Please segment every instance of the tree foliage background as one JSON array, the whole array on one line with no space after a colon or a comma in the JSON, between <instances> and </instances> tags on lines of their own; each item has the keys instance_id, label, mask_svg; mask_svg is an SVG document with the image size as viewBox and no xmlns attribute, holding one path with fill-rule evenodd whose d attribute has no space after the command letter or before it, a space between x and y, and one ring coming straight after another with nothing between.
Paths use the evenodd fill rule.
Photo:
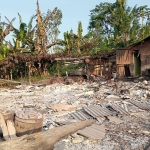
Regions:
<instances>
[{"instance_id":1,"label":"tree foliage background","mask_svg":"<svg viewBox=\"0 0 150 150\"><path fill-rule=\"evenodd\" d=\"M127 1L125 0L116 0L116 2L115 3L111 3L105 2L98 5L92 10L91 10L89 27L89 32L92 32L95 36L98 35L96 40L100 40L99 44L98 45L100 51L111 50L112 48L121 47L126 47L126 46L145 38L146 37L150 35L150 9L146 6L139 6L138 8L136 4L133 8L129 6L126 5Z\"/></svg>"},{"instance_id":2,"label":"tree foliage background","mask_svg":"<svg viewBox=\"0 0 150 150\"><path fill-rule=\"evenodd\" d=\"M15 19L10 20L5 16L6 21L0 23L0 78L10 79L23 77L32 75L39 75L41 76L47 74L48 70L49 63L54 64L54 57L79 57L85 55L96 55L110 52L117 48L125 47L133 43L150 36L150 8L147 6L139 6L135 5L133 8L127 5L127 0L116 0L115 3L104 2L96 5L90 12L90 17L87 35L83 35L82 21L78 21L78 26L76 32L70 29L64 33L64 39L58 39L59 32L59 27L62 22L63 13L56 6L52 11L48 9L46 13L41 13L40 8L38 1L37 2L37 9L36 14L31 16L28 23L24 22L20 14L18 12L19 22L19 28L14 27L13 23ZM10 34L12 31L13 36L11 41L6 41L6 36ZM33 27L33 21L36 21L36 23Z\"/></svg>"}]
</instances>

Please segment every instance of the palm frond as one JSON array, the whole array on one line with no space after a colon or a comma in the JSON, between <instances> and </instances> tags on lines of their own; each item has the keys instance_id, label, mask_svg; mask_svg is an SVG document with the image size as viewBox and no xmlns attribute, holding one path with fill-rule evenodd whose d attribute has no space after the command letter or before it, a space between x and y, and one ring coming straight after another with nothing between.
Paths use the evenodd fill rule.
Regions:
<instances>
[{"instance_id":1,"label":"palm frond","mask_svg":"<svg viewBox=\"0 0 150 150\"><path fill-rule=\"evenodd\" d=\"M19 20L20 25L22 22L22 18L20 14L18 12Z\"/></svg>"}]
</instances>

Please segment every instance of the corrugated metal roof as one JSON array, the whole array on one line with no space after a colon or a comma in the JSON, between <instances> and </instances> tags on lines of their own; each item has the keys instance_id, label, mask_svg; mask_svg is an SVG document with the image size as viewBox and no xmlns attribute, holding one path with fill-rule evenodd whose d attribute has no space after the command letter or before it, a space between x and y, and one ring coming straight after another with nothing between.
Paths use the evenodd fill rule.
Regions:
<instances>
[{"instance_id":1,"label":"corrugated metal roof","mask_svg":"<svg viewBox=\"0 0 150 150\"><path fill-rule=\"evenodd\" d=\"M93 124L92 126L84 128L84 129L77 131L78 134L82 135L91 139L96 140L103 139L105 136L105 128L102 124L101 126L96 124Z\"/></svg>"},{"instance_id":2,"label":"corrugated metal roof","mask_svg":"<svg viewBox=\"0 0 150 150\"><path fill-rule=\"evenodd\" d=\"M142 102L135 100L130 100L127 102L129 102L135 106L141 109L146 110L150 110L150 104L146 103L147 102Z\"/></svg>"},{"instance_id":3,"label":"corrugated metal roof","mask_svg":"<svg viewBox=\"0 0 150 150\"><path fill-rule=\"evenodd\" d=\"M124 109L128 112L130 112L129 108L127 104L121 104L121 107Z\"/></svg>"},{"instance_id":4,"label":"corrugated metal roof","mask_svg":"<svg viewBox=\"0 0 150 150\"><path fill-rule=\"evenodd\" d=\"M150 36L147 37L139 41L132 44L127 47L129 49L130 49L135 46L141 43L142 42L143 42L150 39Z\"/></svg>"},{"instance_id":5,"label":"corrugated metal roof","mask_svg":"<svg viewBox=\"0 0 150 150\"><path fill-rule=\"evenodd\" d=\"M92 118L92 117L95 118L107 116L111 116L117 114L117 113L124 114L128 115L129 114L129 110L126 104L118 105L120 104L109 104L110 107L112 107L112 110L110 110L107 108L103 106L103 107L99 105L91 105L87 107L84 107L84 110L79 110L75 112L70 114L74 119L80 120L84 120Z\"/></svg>"},{"instance_id":6,"label":"corrugated metal roof","mask_svg":"<svg viewBox=\"0 0 150 150\"><path fill-rule=\"evenodd\" d=\"M119 104L112 103L108 105L111 107L115 110L115 111L121 113L119 114L124 114L128 115L129 114L129 110L126 104L119 105Z\"/></svg>"},{"instance_id":7,"label":"corrugated metal roof","mask_svg":"<svg viewBox=\"0 0 150 150\"><path fill-rule=\"evenodd\" d=\"M112 115L116 112L111 111L108 109L107 108L96 105L90 105L92 106L84 107L84 110L89 114L95 118L102 116L107 116Z\"/></svg>"},{"instance_id":8,"label":"corrugated metal roof","mask_svg":"<svg viewBox=\"0 0 150 150\"><path fill-rule=\"evenodd\" d=\"M80 120L84 120L92 118L93 117L89 115L83 110L79 110L75 112L70 114L74 119Z\"/></svg>"}]
</instances>

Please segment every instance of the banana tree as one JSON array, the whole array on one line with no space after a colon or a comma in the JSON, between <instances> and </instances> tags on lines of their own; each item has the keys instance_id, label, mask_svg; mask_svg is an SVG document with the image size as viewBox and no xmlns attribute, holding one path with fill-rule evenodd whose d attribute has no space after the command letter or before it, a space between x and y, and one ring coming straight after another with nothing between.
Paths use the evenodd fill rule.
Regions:
<instances>
[{"instance_id":1,"label":"banana tree","mask_svg":"<svg viewBox=\"0 0 150 150\"><path fill-rule=\"evenodd\" d=\"M70 32L66 31L68 32L64 32L64 40L56 40L58 41L57 44L63 46L64 48L64 52L68 53L69 54L78 52L77 51L78 44L77 46L78 39L77 35L73 33L73 31L71 28Z\"/></svg>"},{"instance_id":2,"label":"banana tree","mask_svg":"<svg viewBox=\"0 0 150 150\"><path fill-rule=\"evenodd\" d=\"M10 50L7 44L5 43L6 44L1 44L0 47L0 60L1 60L7 57L9 52L10 52Z\"/></svg>"},{"instance_id":3,"label":"banana tree","mask_svg":"<svg viewBox=\"0 0 150 150\"><path fill-rule=\"evenodd\" d=\"M4 42L5 37L10 34L11 31L13 31L13 26L12 25L13 21L17 18L13 18L10 22L9 20L6 16L5 17L8 22L9 23L4 22L0 22L0 43Z\"/></svg>"},{"instance_id":4,"label":"banana tree","mask_svg":"<svg viewBox=\"0 0 150 150\"><path fill-rule=\"evenodd\" d=\"M18 12L19 20L19 25L20 23L19 29L18 29L14 27L13 28L14 33L13 36L14 37L13 40L13 44L10 43L12 42L8 42L8 43L12 50L14 50L14 52L22 51L31 52L33 51L34 43L34 28L32 28L32 24L33 20L35 17L35 15L31 17L30 22L29 20L28 26L26 23L22 22L22 18L20 14Z\"/></svg>"},{"instance_id":5,"label":"banana tree","mask_svg":"<svg viewBox=\"0 0 150 150\"><path fill-rule=\"evenodd\" d=\"M69 54L70 54L73 48L72 45L73 47L73 43L72 34L71 36L72 32L71 30L69 34L68 31L66 32L64 32L64 41L62 43L65 47L65 51Z\"/></svg>"},{"instance_id":6,"label":"banana tree","mask_svg":"<svg viewBox=\"0 0 150 150\"><path fill-rule=\"evenodd\" d=\"M52 46L56 44L56 42L52 43L48 45L46 44L50 42L48 42L48 37L46 32L47 32L48 25L51 18L52 20L54 19L56 15L58 10L57 7L55 8L54 9L52 12L48 13L46 17L43 17L40 10L38 0L37 3L37 21L36 19L37 23L36 34L35 42L34 47L35 45L35 50L39 53L47 53L47 49L48 49Z\"/></svg>"},{"instance_id":7,"label":"banana tree","mask_svg":"<svg viewBox=\"0 0 150 150\"><path fill-rule=\"evenodd\" d=\"M10 52L10 48L8 47L7 42L5 39L6 36L10 34L10 32L14 31L13 30L13 28L12 24L15 19L14 17L10 22L9 20L5 15L5 17L8 22L9 23L4 22L0 22L0 59L3 59L7 57L9 52Z\"/></svg>"}]
</instances>

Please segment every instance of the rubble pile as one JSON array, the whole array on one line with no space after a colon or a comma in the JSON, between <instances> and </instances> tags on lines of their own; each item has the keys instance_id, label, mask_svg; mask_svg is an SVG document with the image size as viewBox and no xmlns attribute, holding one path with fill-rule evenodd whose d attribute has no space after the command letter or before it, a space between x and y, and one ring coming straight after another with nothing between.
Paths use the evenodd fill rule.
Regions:
<instances>
[{"instance_id":1,"label":"rubble pile","mask_svg":"<svg viewBox=\"0 0 150 150\"><path fill-rule=\"evenodd\" d=\"M120 150L124 149L128 150L132 149L135 150L139 149L141 150L148 149L150 142L150 112L149 114L150 106L150 82L146 80L120 81L108 82L104 80L96 80L98 81L87 82L83 82L79 84L78 82L74 82L70 84L62 83L57 83L49 85L40 84L36 85L20 85L13 89L8 89L0 88L0 110L9 110L14 111L19 116L23 114L17 112L22 112L26 110L35 111L43 115L43 132L54 128L72 123L79 122L83 120L94 119L95 123L87 127L65 137L55 144L54 150L63 150L61 149L70 150L79 150L77 149L89 150L93 149L94 150L112 150L110 149ZM32 118L32 114L28 116Z\"/></svg>"}]
</instances>

